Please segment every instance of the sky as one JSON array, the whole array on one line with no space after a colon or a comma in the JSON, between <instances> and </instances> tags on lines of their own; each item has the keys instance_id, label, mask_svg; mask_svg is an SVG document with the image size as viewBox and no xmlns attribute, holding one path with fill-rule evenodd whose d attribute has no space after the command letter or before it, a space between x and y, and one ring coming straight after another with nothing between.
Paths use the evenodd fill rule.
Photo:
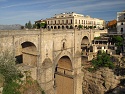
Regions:
<instances>
[{"instance_id":1,"label":"sky","mask_svg":"<svg viewBox=\"0 0 125 94\"><path fill-rule=\"evenodd\" d=\"M73 12L85 15L89 15L94 18L98 18L102 19L106 21L109 21L117 18L116 17L117 12L121 12L121 11L125 10L125 0L0 0L0 25L4 25L19 24L24 25L29 21L31 21L32 24L34 24L34 21L42 19L44 19L52 17L56 14L58 14L66 12Z\"/></svg>"}]
</instances>

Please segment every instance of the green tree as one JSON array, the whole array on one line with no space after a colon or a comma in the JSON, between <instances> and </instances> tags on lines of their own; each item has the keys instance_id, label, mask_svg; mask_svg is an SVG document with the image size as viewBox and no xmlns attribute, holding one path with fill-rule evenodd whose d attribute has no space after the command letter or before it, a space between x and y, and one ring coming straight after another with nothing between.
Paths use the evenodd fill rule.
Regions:
<instances>
[{"instance_id":1,"label":"green tree","mask_svg":"<svg viewBox=\"0 0 125 94\"><path fill-rule=\"evenodd\" d=\"M25 28L28 28L27 22L25 25Z\"/></svg>"},{"instance_id":2,"label":"green tree","mask_svg":"<svg viewBox=\"0 0 125 94\"><path fill-rule=\"evenodd\" d=\"M33 24L33 28L36 28L38 26L35 24Z\"/></svg>"},{"instance_id":3,"label":"green tree","mask_svg":"<svg viewBox=\"0 0 125 94\"><path fill-rule=\"evenodd\" d=\"M40 26L42 28L46 28L47 23L46 25L46 23L41 23Z\"/></svg>"},{"instance_id":4,"label":"green tree","mask_svg":"<svg viewBox=\"0 0 125 94\"><path fill-rule=\"evenodd\" d=\"M116 53L119 54L121 53L123 44L123 38L120 36L114 36L113 35L112 40L115 44L117 47Z\"/></svg>"},{"instance_id":5,"label":"green tree","mask_svg":"<svg viewBox=\"0 0 125 94\"><path fill-rule=\"evenodd\" d=\"M114 68L114 66L113 62L112 62L110 57L107 53L103 52L99 52L97 55L97 58L92 60L92 64L95 70L96 69L97 69L101 67L105 67Z\"/></svg>"},{"instance_id":6,"label":"green tree","mask_svg":"<svg viewBox=\"0 0 125 94\"><path fill-rule=\"evenodd\" d=\"M0 83L3 82L4 82L3 87L3 89L2 94L23 94L25 90L26 91L30 88L37 92L38 90L41 91L41 94L45 94L46 93L42 90L44 89L41 89L38 83L36 82L38 81L32 80L32 79L30 75L30 71L26 72L28 71L23 72L26 74L24 74L26 78L25 80L20 79L23 77L23 76L20 70L18 70L18 68L15 64L15 60L11 53L8 51L4 52L1 52L0 55Z\"/></svg>"},{"instance_id":7,"label":"green tree","mask_svg":"<svg viewBox=\"0 0 125 94\"><path fill-rule=\"evenodd\" d=\"M31 21L29 21L27 25L28 29L31 29L32 27Z\"/></svg>"},{"instance_id":8,"label":"green tree","mask_svg":"<svg viewBox=\"0 0 125 94\"><path fill-rule=\"evenodd\" d=\"M18 89L20 86L20 84L19 84L21 80L20 81L21 76L22 78L23 76L20 71L19 71L15 65L15 60L12 55L12 54L7 51L3 53L1 51L0 56L0 74L3 75L4 79L4 82L2 94L20 94L20 91L19 93Z\"/></svg>"},{"instance_id":9,"label":"green tree","mask_svg":"<svg viewBox=\"0 0 125 94\"><path fill-rule=\"evenodd\" d=\"M25 24L25 28L31 29L32 27L31 21L29 21L29 22Z\"/></svg>"},{"instance_id":10,"label":"green tree","mask_svg":"<svg viewBox=\"0 0 125 94\"><path fill-rule=\"evenodd\" d=\"M46 28L46 25L48 24L44 23L37 23L36 25L38 29L42 28Z\"/></svg>"},{"instance_id":11,"label":"green tree","mask_svg":"<svg viewBox=\"0 0 125 94\"><path fill-rule=\"evenodd\" d=\"M39 28L40 30L40 23L38 23L36 25L38 30Z\"/></svg>"},{"instance_id":12,"label":"green tree","mask_svg":"<svg viewBox=\"0 0 125 94\"><path fill-rule=\"evenodd\" d=\"M79 25L78 28L81 29L84 27L81 25Z\"/></svg>"},{"instance_id":13,"label":"green tree","mask_svg":"<svg viewBox=\"0 0 125 94\"><path fill-rule=\"evenodd\" d=\"M92 26L88 27L91 29L94 27Z\"/></svg>"}]
</instances>

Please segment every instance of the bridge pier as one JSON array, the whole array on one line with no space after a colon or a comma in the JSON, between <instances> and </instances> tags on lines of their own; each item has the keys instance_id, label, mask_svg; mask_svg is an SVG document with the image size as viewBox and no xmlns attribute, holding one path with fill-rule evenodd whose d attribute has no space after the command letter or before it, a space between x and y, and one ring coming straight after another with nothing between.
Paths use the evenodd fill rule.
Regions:
<instances>
[{"instance_id":1,"label":"bridge pier","mask_svg":"<svg viewBox=\"0 0 125 94\"><path fill-rule=\"evenodd\" d=\"M1 43L0 45L3 51L6 49L10 49L10 50L14 51L15 57L17 56L19 61L25 65L24 68L27 66L28 67L32 66L33 68L28 69L33 73L32 76L35 80L37 80L43 90L45 90L46 94L82 94L82 84L81 65L81 43L83 47L85 45L84 44L88 45L94 35L89 35L93 33L87 30L67 29L65 30L60 30L42 31L43 32L36 30L24 31L4 31L0 32L0 39ZM76 54L77 50L78 52L79 57L78 58ZM59 74L56 72L63 73L64 75ZM67 89L69 89L70 93L69 93ZM64 89L62 91L61 87L62 88Z\"/></svg>"}]
</instances>

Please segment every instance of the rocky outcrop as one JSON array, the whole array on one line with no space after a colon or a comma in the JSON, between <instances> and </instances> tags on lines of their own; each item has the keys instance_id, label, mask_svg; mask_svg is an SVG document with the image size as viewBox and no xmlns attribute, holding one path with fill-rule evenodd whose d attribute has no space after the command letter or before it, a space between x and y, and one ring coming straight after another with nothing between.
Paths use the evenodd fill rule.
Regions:
<instances>
[{"instance_id":1,"label":"rocky outcrop","mask_svg":"<svg viewBox=\"0 0 125 94\"><path fill-rule=\"evenodd\" d=\"M88 71L84 69L83 70L84 77L83 78L83 94L103 94L107 91L116 87L120 82L120 76L118 76L114 75L114 73L111 69L107 68L102 68L98 70L99 71L93 72L94 73Z\"/></svg>"}]
</instances>

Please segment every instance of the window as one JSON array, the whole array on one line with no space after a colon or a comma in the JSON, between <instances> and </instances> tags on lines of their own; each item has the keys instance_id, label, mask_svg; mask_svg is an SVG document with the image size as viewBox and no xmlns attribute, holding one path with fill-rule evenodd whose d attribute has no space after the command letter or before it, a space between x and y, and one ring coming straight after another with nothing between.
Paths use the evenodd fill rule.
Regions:
<instances>
[{"instance_id":1,"label":"window","mask_svg":"<svg viewBox=\"0 0 125 94\"><path fill-rule=\"evenodd\" d=\"M80 25L80 21L79 19L79 23Z\"/></svg>"},{"instance_id":2,"label":"window","mask_svg":"<svg viewBox=\"0 0 125 94\"><path fill-rule=\"evenodd\" d=\"M60 20L58 20L58 24L60 24Z\"/></svg>"},{"instance_id":3,"label":"window","mask_svg":"<svg viewBox=\"0 0 125 94\"><path fill-rule=\"evenodd\" d=\"M77 20L75 20L75 24L77 24Z\"/></svg>"},{"instance_id":4,"label":"window","mask_svg":"<svg viewBox=\"0 0 125 94\"><path fill-rule=\"evenodd\" d=\"M48 23L49 25L49 20Z\"/></svg>"},{"instance_id":5,"label":"window","mask_svg":"<svg viewBox=\"0 0 125 94\"><path fill-rule=\"evenodd\" d=\"M120 24L123 25L123 23Z\"/></svg>"},{"instance_id":6,"label":"window","mask_svg":"<svg viewBox=\"0 0 125 94\"><path fill-rule=\"evenodd\" d=\"M83 25L83 21L82 19L82 23Z\"/></svg>"},{"instance_id":7,"label":"window","mask_svg":"<svg viewBox=\"0 0 125 94\"><path fill-rule=\"evenodd\" d=\"M62 20L62 24L64 24L64 20Z\"/></svg>"},{"instance_id":8,"label":"window","mask_svg":"<svg viewBox=\"0 0 125 94\"><path fill-rule=\"evenodd\" d=\"M55 19L55 23L56 25L56 21Z\"/></svg>"},{"instance_id":9,"label":"window","mask_svg":"<svg viewBox=\"0 0 125 94\"><path fill-rule=\"evenodd\" d=\"M123 28L121 28L121 32L123 32Z\"/></svg>"},{"instance_id":10,"label":"window","mask_svg":"<svg viewBox=\"0 0 125 94\"><path fill-rule=\"evenodd\" d=\"M72 23L72 18L71 20L71 25Z\"/></svg>"},{"instance_id":11,"label":"window","mask_svg":"<svg viewBox=\"0 0 125 94\"><path fill-rule=\"evenodd\" d=\"M65 47L65 42L63 42L63 50Z\"/></svg>"},{"instance_id":12,"label":"window","mask_svg":"<svg viewBox=\"0 0 125 94\"><path fill-rule=\"evenodd\" d=\"M68 24L68 20L66 20L66 24Z\"/></svg>"}]
</instances>

